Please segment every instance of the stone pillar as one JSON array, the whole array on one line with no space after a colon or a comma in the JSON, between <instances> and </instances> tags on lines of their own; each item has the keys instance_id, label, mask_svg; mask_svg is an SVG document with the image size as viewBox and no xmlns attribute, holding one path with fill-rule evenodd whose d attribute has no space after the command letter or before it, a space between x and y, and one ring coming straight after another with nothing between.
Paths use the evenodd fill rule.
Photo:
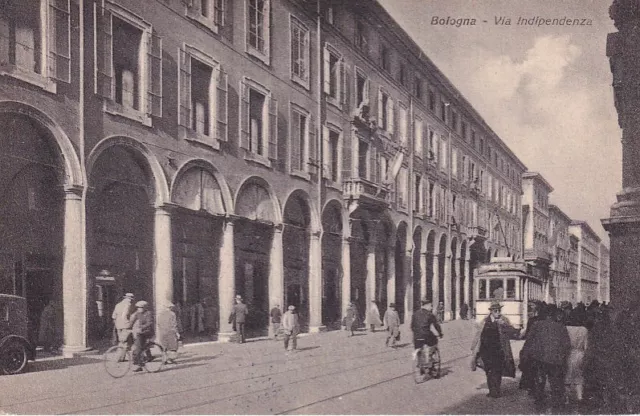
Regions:
<instances>
[{"instance_id":1,"label":"stone pillar","mask_svg":"<svg viewBox=\"0 0 640 416\"><path fill-rule=\"evenodd\" d=\"M85 206L81 188L70 187L65 189L64 236L64 244L62 296L64 324L64 336L63 355L68 359L76 354L88 350L87 341L87 296L88 292L87 283L86 244L86 236L84 224L84 214Z\"/></svg>"},{"instance_id":2,"label":"stone pillar","mask_svg":"<svg viewBox=\"0 0 640 416\"><path fill-rule=\"evenodd\" d=\"M315 333L325 329L322 323L322 253L320 233L312 233L310 237L309 256L309 333Z\"/></svg>"},{"instance_id":3,"label":"stone pillar","mask_svg":"<svg viewBox=\"0 0 640 416\"><path fill-rule=\"evenodd\" d=\"M234 334L232 326L227 320L231 314L234 302L235 288L235 265L234 242L234 224L230 220L226 220L223 225L223 233L219 250L219 271L218 282L219 304L219 327L218 340L222 342L228 342L233 338Z\"/></svg>"},{"instance_id":4,"label":"stone pillar","mask_svg":"<svg viewBox=\"0 0 640 416\"><path fill-rule=\"evenodd\" d=\"M153 272L154 284L154 298L156 317L163 305L173 301L172 245L171 238L172 233L171 226L171 214L168 206L156 207L155 213L154 232L154 268Z\"/></svg>"},{"instance_id":5,"label":"stone pillar","mask_svg":"<svg viewBox=\"0 0 640 416\"><path fill-rule=\"evenodd\" d=\"M456 258L455 264L456 268L455 273L455 279L456 283L455 292L455 319L461 319L460 312L462 302L462 296L461 298L460 293L462 286L463 281L462 272L462 258Z\"/></svg>"},{"instance_id":6,"label":"stone pillar","mask_svg":"<svg viewBox=\"0 0 640 416\"><path fill-rule=\"evenodd\" d=\"M349 238L344 238L342 241L342 257L341 261L342 265L341 296L342 297L341 308L342 308L340 317L344 318L346 309L351 301L351 290L350 255L350 242Z\"/></svg>"},{"instance_id":7,"label":"stone pillar","mask_svg":"<svg viewBox=\"0 0 640 416\"><path fill-rule=\"evenodd\" d=\"M423 252L425 253L420 253L420 262L419 260L420 268L420 299L421 301L426 299L427 289L427 258L428 252ZM415 305L416 307L419 305Z\"/></svg>"},{"instance_id":8,"label":"stone pillar","mask_svg":"<svg viewBox=\"0 0 640 416\"><path fill-rule=\"evenodd\" d=\"M440 300L439 297L439 269L440 255L436 253L437 254L433 254L433 265L432 288L432 299L434 311L436 311Z\"/></svg>"},{"instance_id":9,"label":"stone pillar","mask_svg":"<svg viewBox=\"0 0 640 416\"><path fill-rule=\"evenodd\" d=\"M269 296L269 311L276 305L280 305L282 312L284 313L288 305L284 305L284 269L283 246L283 225L279 225L274 227L271 251L270 252L270 267L268 288ZM269 335L273 336L271 325L269 325Z\"/></svg>"},{"instance_id":10,"label":"stone pillar","mask_svg":"<svg viewBox=\"0 0 640 416\"><path fill-rule=\"evenodd\" d=\"M365 320L370 306L370 302L375 299L376 270L376 265L375 252L376 247L375 243L370 243L367 249L366 269L367 271L365 287L365 299L366 303L365 310Z\"/></svg>"},{"instance_id":11,"label":"stone pillar","mask_svg":"<svg viewBox=\"0 0 640 416\"><path fill-rule=\"evenodd\" d=\"M452 275L451 264L452 254L448 249L446 254L443 260L445 261L444 268L444 320L451 320L452 318L451 313L452 315L451 289L452 291L451 284Z\"/></svg>"},{"instance_id":12,"label":"stone pillar","mask_svg":"<svg viewBox=\"0 0 640 416\"><path fill-rule=\"evenodd\" d=\"M386 247L387 253L387 293L388 303L396 303L396 281L395 258L395 247L391 246Z\"/></svg>"},{"instance_id":13,"label":"stone pillar","mask_svg":"<svg viewBox=\"0 0 640 416\"><path fill-rule=\"evenodd\" d=\"M409 250L405 252L404 259L405 259L404 274L404 282L411 282L410 283L405 283L404 298L404 309L405 313L404 316L405 322L410 322L413 312L414 307L413 302L413 278L412 274L413 262L412 252Z\"/></svg>"},{"instance_id":14,"label":"stone pillar","mask_svg":"<svg viewBox=\"0 0 640 416\"><path fill-rule=\"evenodd\" d=\"M463 282L464 290L464 303L466 303L469 308L469 312L471 310L472 306L471 304L470 306L470 277L471 273L470 268L470 261L467 257L467 259L465 259L464 278L464 284Z\"/></svg>"}]
</instances>

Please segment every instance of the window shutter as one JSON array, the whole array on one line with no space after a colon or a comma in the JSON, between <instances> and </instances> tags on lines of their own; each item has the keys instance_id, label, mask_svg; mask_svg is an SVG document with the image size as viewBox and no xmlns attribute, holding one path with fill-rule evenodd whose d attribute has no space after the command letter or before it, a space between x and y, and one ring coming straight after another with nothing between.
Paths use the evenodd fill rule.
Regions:
<instances>
[{"instance_id":1,"label":"window shutter","mask_svg":"<svg viewBox=\"0 0 640 416\"><path fill-rule=\"evenodd\" d=\"M217 77L216 81L217 89L216 106L217 128L217 139L221 141L227 141L228 131L228 74L220 67L216 67Z\"/></svg>"},{"instance_id":2,"label":"window shutter","mask_svg":"<svg viewBox=\"0 0 640 416\"><path fill-rule=\"evenodd\" d=\"M269 133L268 155L269 159L276 160L277 156L278 136L277 138L278 130L278 113L278 104L276 99L269 95Z\"/></svg>"},{"instance_id":3,"label":"window shutter","mask_svg":"<svg viewBox=\"0 0 640 416\"><path fill-rule=\"evenodd\" d=\"M326 126L322 126L322 141L323 163L322 167L323 171L323 178L331 178L331 159L332 153L331 155L330 140L330 129Z\"/></svg>"},{"instance_id":4,"label":"window shutter","mask_svg":"<svg viewBox=\"0 0 640 416\"><path fill-rule=\"evenodd\" d=\"M225 22L225 1L227 0L214 0L214 23L219 26L224 26Z\"/></svg>"},{"instance_id":5,"label":"window shutter","mask_svg":"<svg viewBox=\"0 0 640 416\"><path fill-rule=\"evenodd\" d=\"M191 103L191 56L187 51L181 48L179 52L180 56L180 85L179 83L180 91L179 125L187 128L191 128L191 110L192 112Z\"/></svg>"},{"instance_id":6,"label":"window shutter","mask_svg":"<svg viewBox=\"0 0 640 416\"><path fill-rule=\"evenodd\" d=\"M393 99L389 98L387 103L388 109L387 108L388 124L388 132L392 134L394 134L395 130L395 119L394 104Z\"/></svg>"},{"instance_id":7,"label":"window shutter","mask_svg":"<svg viewBox=\"0 0 640 416\"><path fill-rule=\"evenodd\" d=\"M50 8L49 21L49 71L50 77L58 81L70 83L70 7L69 0L50 0L49 4Z\"/></svg>"},{"instance_id":8,"label":"window shutter","mask_svg":"<svg viewBox=\"0 0 640 416\"><path fill-rule=\"evenodd\" d=\"M343 181L348 180L352 178L352 136L347 133L343 135L342 152L342 177Z\"/></svg>"},{"instance_id":9,"label":"window shutter","mask_svg":"<svg viewBox=\"0 0 640 416\"><path fill-rule=\"evenodd\" d=\"M319 157L317 150L317 142L318 136L316 131L317 127L313 116L309 115L308 118L309 122L308 123L308 163L307 168L309 165L313 166L317 166ZM309 171L309 169L306 170Z\"/></svg>"},{"instance_id":10,"label":"window shutter","mask_svg":"<svg viewBox=\"0 0 640 416\"><path fill-rule=\"evenodd\" d=\"M374 183L377 182L377 176L376 178L377 168L377 150L374 146L372 142L369 145L369 155L370 159L369 164L369 180Z\"/></svg>"},{"instance_id":11,"label":"window shutter","mask_svg":"<svg viewBox=\"0 0 640 416\"><path fill-rule=\"evenodd\" d=\"M266 58L267 65L271 64L270 63L270 31L271 27L270 20L271 17L270 12L270 6L271 0L264 0L263 4L264 28L264 48L263 52Z\"/></svg>"},{"instance_id":12,"label":"window shutter","mask_svg":"<svg viewBox=\"0 0 640 416\"><path fill-rule=\"evenodd\" d=\"M324 56L324 70L323 74L324 78L324 92L329 95L331 91L330 87L331 81L331 76L330 55L329 50L325 47L323 52Z\"/></svg>"},{"instance_id":13,"label":"window shutter","mask_svg":"<svg viewBox=\"0 0 640 416\"><path fill-rule=\"evenodd\" d=\"M101 7L96 3L94 3L95 30L96 48L96 67L95 90L96 94L108 99L113 99L112 74L113 63L112 48L112 17L111 12Z\"/></svg>"},{"instance_id":14,"label":"window shutter","mask_svg":"<svg viewBox=\"0 0 640 416\"><path fill-rule=\"evenodd\" d=\"M382 124L383 119L382 115L383 111L383 95L381 90L379 88L378 93L378 97L377 116L377 120L378 128L381 128L383 123Z\"/></svg>"},{"instance_id":15,"label":"window shutter","mask_svg":"<svg viewBox=\"0 0 640 416\"><path fill-rule=\"evenodd\" d=\"M187 9L187 16L194 18L198 18L201 14L201 0L183 0L183 3L186 5Z\"/></svg>"},{"instance_id":16,"label":"window shutter","mask_svg":"<svg viewBox=\"0 0 640 416\"><path fill-rule=\"evenodd\" d=\"M250 89L242 79L240 82L240 94L241 92L239 117L240 123L240 147L244 149L249 150L250 146L250 123L249 118L250 114Z\"/></svg>"},{"instance_id":17,"label":"window shutter","mask_svg":"<svg viewBox=\"0 0 640 416\"><path fill-rule=\"evenodd\" d=\"M366 78L364 88L364 100L366 104L370 106L370 102L371 102L370 98L371 94L370 87L370 82L369 78ZM371 114L371 110L370 108L370 112Z\"/></svg>"},{"instance_id":18,"label":"window shutter","mask_svg":"<svg viewBox=\"0 0 640 416\"><path fill-rule=\"evenodd\" d=\"M162 39L152 32L148 38L148 48L147 46L148 59L147 66L148 64L147 109L147 113L156 117L162 117Z\"/></svg>"},{"instance_id":19,"label":"window shutter","mask_svg":"<svg viewBox=\"0 0 640 416\"><path fill-rule=\"evenodd\" d=\"M291 119L290 136L289 138L291 146L290 163L290 170L292 171L301 170L300 161L300 122L300 118L297 112L293 111L291 113Z\"/></svg>"},{"instance_id":20,"label":"window shutter","mask_svg":"<svg viewBox=\"0 0 640 416\"><path fill-rule=\"evenodd\" d=\"M429 154L429 150L430 151L428 142L429 132L428 126L427 126L423 124L422 127L423 155L423 163L428 163Z\"/></svg>"},{"instance_id":21,"label":"window shutter","mask_svg":"<svg viewBox=\"0 0 640 416\"><path fill-rule=\"evenodd\" d=\"M341 59L339 63L339 73L340 95L340 102L344 107L347 103L347 88L348 84L346 75L346 71L344 59Z\"/></svg>"}]
</instances>

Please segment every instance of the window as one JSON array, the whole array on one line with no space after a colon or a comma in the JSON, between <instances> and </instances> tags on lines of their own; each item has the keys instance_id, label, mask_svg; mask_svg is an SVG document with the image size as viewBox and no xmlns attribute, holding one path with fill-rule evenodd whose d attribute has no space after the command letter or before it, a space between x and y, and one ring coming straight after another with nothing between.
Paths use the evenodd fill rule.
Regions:
<instances>
[{"instance_id":1,"label":"window","mask_svg":"<svg viewBox=\"0 0 640 416\"><path fill-rule=\"evenodd\" d=\"M418 99L422 99L422 80L420 79L421 78L417 76L415 77L414 86L414 94Z\"/></svg>"},{"instance_id":2,"label":"window","mask_svg":"<svg viewBox=\"0 0 640 416\"><path fill-rule=\"evenodd\" d=\"M368 175L368 171L367 167L368 161L368 150L369 148L368 143L362 140L359 140L358 145L358 173L360 178L366 179Z\"/></svg>"},{"instance_id":3,"label":"window","mask_svg":"<svg viewBox=\"0 0 640 416\"><path fill-rule=\"evenodd\" d=\"M344 62L341 55L333 48L327 44L324 50L324 91L328 98L328 102L338 106L346 102L346 91L344 72Z\"/></svg>"},{"instance_id":4,"label":"window","mask_svg":"<svg viewBox=\"0 0 640 416\"><path fill-rule=\"evenodd\" d=\"M278 110L277 101L265 87L245 77L241 82L240 122L241 138L241 146L246 152L246 156L270 166L269 159L273 160L277 159L277 130Z\"/></svg>"},{"instance_id":5,"label":"window","mask_svg":"<svg viewBox=\"0 0 640 416\"><path fill-rule=\"evenodd\" d=\"M436 98L435 93L431 90L429 90L428 93L428 102L429 110L435 113L436 109Z\"/></svg>"},{"instance_id":6,"label":"window","mask_svg":"<svg viewBox=\"0 0 640 416\"><path fill-rule=\"evenodd\" d=\"M450 120L451 124L451 128L455 131L458 131L458 113L455 111L451 111L451 116Z\"/></svg>"},{"instance_id":7,"label":"window","mask_svg":"<svg viewBox=\"0 0 640 416\"><path fill-rule=\"evenodd\" d=\"M408 172L406 168L402 167L399 172L397 179L397 203L400 208L407 208L407 203L408 203L407 199L408 177Z\"/></svg>"},{"instance_id":8,"label":"window","mask_svg":"<svg viewBox=\"0 0 640 416\"><path fill-rule=\"evenodd\" d=\"M366 55L369 51L368 41L366 28L364 24L361 20L356 20L356 28L355 39L356 47L362 51Z\"/></svg>"},{"instance_id":9,"label":"window","mask_svg":"<svg viewBox=\"0 0 640 416\"><path fill-rule=\"evenodd\" d=\"M310 59L309 38L310 34L308 29L302 23L292 16L291 17L291 46L291 79L308 89L309 87L309 72Z\"/></svg>"},{"instance_id":10,"label":"window","mask_svg":"<svg viewBox=\"0 0 640 416\"><path fill-rule=\"evenodd\" d=\"M334 7L331 5L327 5L325 6L324 15L325 19L328 24L333 25L334 23Z\"/></svg>"},{"instance_id":11,"label":"window","mask_svg":"<svg viewBox=\"0 0 640 416\"><path fill-rule=\"evenodd\" d=\"M476 134L475 130L471 130L471 145L475 150L476 148L477 141L476 138Z\"/></svg>"},{"instance_id":12,"label":"window","mask_svg":"<svg viewBox=\"0 0 640 416\"><path fill-rule=\"evenodd\" d=\"M418 118L414 118L414 153L419 157L423 158L423 129L422 120Z\"/></svg>"},{"instance_id":13,"label":"window","mask_svg":"<svg viewBox=\"0 0 640 416\"><path fill-rule=\"evenodd\" d=\"M414 192L414 211L418 213L423 213L423 190L422 179L420 175L415 175Z\"/></svg>"},{"instance_id":14,"label":"window","mask_svg":"<svg viewBox=\"0 0 640 416\"><path fill-rule=\"evenodd\" d=\"M441 142L441 147L440 151L441 157L440 164L441 170L446 171L447 167L448 156L447 151L447 143L443 138Z\"/></svg>"},{"instance_id":15,"label":"window","mask_svg":"<svg viewBox=\"0 0 640 416\"><path fill-rule=\"evenodd\" d=\"M325 125L323 135L323 147L324 157L323 159L325 166L324 172L326 177L332 182L337 183L340 181L340 139L341 133L333 128L327 127Z\"/></svg>"},{"instance_id":16,"label":"window","mask_svg":"<svg viewBox=\"0 0 640 416\"><path fill-rule=\"evenodd\" d=\"M503 299L504 297L504 283L503 279L490 279L489 282L489 294L490 298L495 299Z\"/></svg>"},{"instance_id":17,"label":"window","mask_svg":"<svg viewBox=\"0 0 640 416\"><path fill-rule=\"evenodd\" d=\"M406 68L404 64L402 63L399 64L398 73L398 81L399 81L401 85L406 86L407 79L406 72Z\"/></svg>"},{"instance_id":18,"label":"window","mask_svg":"<svg viewBox=\"0 0 640 416\"><path fill-rule=\"evenodd\" d=\"M384 45L381 45L380 50L380 64L383 69L388 72L392 71L391 70L391 52L388 46Z\"/></svg>"},{"instance_id":19,"label":"window","mask_svg":"<svg viewBox=\"0 0 640 416\"><path fill-rule=\"evenodd\" d=\"M484 139L482 138L480 138L479 145L480 146L479 149L481 154L484 155Z\"/></svg>"},{"instance_id":20,"label":"window","mask_svg":"<svg viewBox=\"0 0 640 416\"><path fill-rule=\"evenodd\" d=\"M393 101L386 92L379 88L378 99L378 127L389 133L393 133L394 129L394 105Z\"/></svg>"},{"instance_id":21,"label":"window","mask_svg":"<svg viewBox=\"0 0 640 416\"><path fill-rule=\"evenodd\" d=\"M361 108L362 105L369 105L370 83L368 77L361 72L360 70L356 70L356 108Z\"/></svg>"},{"instance_id":22,"label":"window","mask_svg":"<svg viewBox=\"0 0 640 416\"><path fill-rule=\"evenodd\" d=\"M468 125L464 120L461 124L461 134L464 140L465 139L466 141L468 134Z\"/></svg>"},{"instance_id":23,"label":"window","mask_svg":"<svg viewBox=\"0 0 640 416\"><path fill-rule=\"evenodd\" d=\"M185 2L187 10L187 16L213 31L217 33L219 27L224 26L225 22L226 0L186 0Z\"/></svg>"},{"instance_id":24,"label":"window","mask_svg":"<svg viewBox=\"0 0 640 416\"><path fill-rule=\"evenodd\" d=\"M221 68L219 64L209 56L192 47L185 45L180 51L180 77L179 90L180 100L179 123L180 127L179 134L181 138L196 140L218 148L218 141L227 141L227 98L228 94L227 75Z\"/></svg>"},{"instance_id":25,"label":"window","mask_svg":"<svg viewBox=\"0 0 640 416\"><path fill-rule=\"evenodd\" d=\"M310 126L310 117L308 112L292 104L290 119L290 143L291 147L290 162L290 168L292 172L308 172L308 162L311 154L315 153L311 147L314 143L309 137L316 132L314 127L313 132Z\"/></svg>"},{"instance_id":26,"label":"window","mask_svg":"<svg viewBox=\"0 0 640 416\"><path fill-rule=\"evenodd\" d=\"M435 186L433 183L429 183L428 188L428 199L429 197L428 211L427 215L430 217L433 217L435 212L435 206L436 202L435 197Z\"/></svg>"},{"instance_id":27,"label":"window","mask_svg":"<svg viewBox=\"0 0 640 416\"><path fill-rule=\"evenodd\" d=\"M442 120L446 123L447 121L447 104L443 101L441 101L441 111L440 116Z\"/></svg>"},{"instance_id":28,"label":"window","mask_svg":"<svg viewBox=\"0 0 640 416\"><path fill-rule=\"evenodd\" d=\"M487 283L486 279L479 279L478 282L479 283L478 288L478 299L487 299L487 287L486 283Z\"/></svg>"},{"instance_id":29,"label":"window","mask_svg":"<svg viewBox=\"0 0 640 416\"><path fill-rule=\"evenodd\" d=\"M263 61L264 63L269 64L270 58L270 0L247 0L246 8L247 12L246 23L246 32L247 36L246 43L246 49L248 53Z\"/></svg>"},{"instance_id":30,"label":"window","mask_svg":"<svg viewBox=\"0 0 640 416\"><path fill-rule=\"evenodd\" d=\"M439 142L433 130L429 130L429 147L430 151L429 155L429 159L435 162L439 161L439 151L438 146Z\"/></svg>"},{"instance_id":31,"label":"window","mask_svg":"<svg viewBox=\"0 0 640 416\"><path fill-rule=\"evenodd\" d=\"M7 74L31 83L51 92L55 92L55 81L70 83L70 7L69 0L5 0L0 3L0 74Z\"/></svg>"},{"instance_id":32,"label":"window","mask_svg":"<svg viewBox=\"0 0 640 416\"><path fill-rule=\"evenodd\" d=\"M102 10L96 3L97 20L96 29L96 74L95 83L96 93L105 98L105 111L127 117L141 122L146 125L151 125L150 116L162 117L162 42L149 25L138 17L114 4L108 2Z\"/></svg>"},{"instance_id":33,"label":"window","mask_svg":"<svg viewBox=\"0 0 640 416\"><path fill-rule=\"evenodd\" d=\"M452 174L456 179L458 176L458 153L456 148L452 146L452 157L451 155L452 161Z\"/></svg>"}]
</instances>

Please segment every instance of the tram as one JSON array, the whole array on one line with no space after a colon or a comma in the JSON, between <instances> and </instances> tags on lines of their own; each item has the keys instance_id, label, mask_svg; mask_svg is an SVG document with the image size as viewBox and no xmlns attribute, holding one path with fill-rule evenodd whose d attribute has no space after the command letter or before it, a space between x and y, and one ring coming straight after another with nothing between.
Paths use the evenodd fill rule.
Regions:
<instances>
[{"instance_id":1,"label":"tram","mask_svg":"<svg viewBox=\"0 0 640 416\"><path fill-rule=\"evenodd\" d=\"M527 273L527 266L525 262L513 260L509 257L493 257L489 264L480 265L474 280L476 321L480 323L488 316L490 303L497 301L503 305L502 315L507 317L513 326L520 329L526 327L528 319L529 303L534 301L543 299L543 282L538 278Z\"/></svg>"}]
</instances>

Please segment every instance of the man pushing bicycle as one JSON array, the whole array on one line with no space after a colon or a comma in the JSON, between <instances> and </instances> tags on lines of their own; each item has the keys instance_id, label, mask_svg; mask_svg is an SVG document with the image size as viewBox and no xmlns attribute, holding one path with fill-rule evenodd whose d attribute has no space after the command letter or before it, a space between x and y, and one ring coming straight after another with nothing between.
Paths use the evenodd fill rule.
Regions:
<instances>
[{"instance_id":1,"label":"man pushing bicycle","mask_svg":"<svg viewBox=\"0 0 640 416\"><path fill-rule=\"evenodd\" d=\"M413 353L414 361L417 356L418 352L426 346L427 347L426 356L427 361L426 365L427 369L430 366L433 352L438 343L438 339L430 327L433 326L441 339L443 336L442 329L436 317L433 313L433 306L431 302L424 300L421 303L421 309L415 312L412 316L411 323L411 327L413 334L415 351Z\"/></svg>"}]
</instances>

